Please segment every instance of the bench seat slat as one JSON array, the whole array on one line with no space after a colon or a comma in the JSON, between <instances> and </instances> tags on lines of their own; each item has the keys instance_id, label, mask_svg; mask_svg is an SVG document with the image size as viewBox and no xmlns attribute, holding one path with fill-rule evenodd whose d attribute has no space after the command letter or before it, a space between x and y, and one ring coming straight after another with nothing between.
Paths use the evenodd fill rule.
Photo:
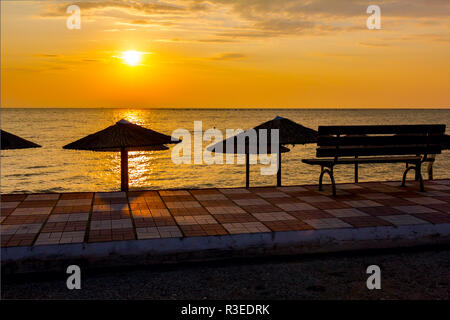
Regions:
<instances>
[{"instance_id":1,"label":"bench seat slat","mask_svg":"<svg viewBox=\"0 0 450 320\"><path fill-rule=\"evenodd\" d=\"M370 163L397 163L416 162L421 160L421 157L415 156L403 156L399 157L375 157L353 158L338 158L335 162L334 158L325 159L327 158L316 159L318 158L308 159L302 159L302 162L313 165L314 164L320 165L331 164L352 164L359 163L357 164Z\"/></svg>"},{"instance_id":2,"label":"bench seat slat","mask_svg":"<svg viewBox=\"0 0 450 320\"><path fill-rule=\"evenodd\" d=\"M433 125L427 124L423 124L421 125L364 125L342 126L319 126L318 131L319 135L350 134L354 135L361 134L414 134L435 133L439 133L444 134L446 125L444 124Z\"/></svg>"},{"instance_id":3,"label":"bench seat slat","mask_svg":"<svg viewBox=\"0 0 450 320\"><path fill-rule=\"evenodd\" d=\"M360 156L393 155L405 155L428 154L441 154L441 145L416 145L413 146L409 145L391 145L389 146L341 146L337 147L331 146L324 147L324 146L317 148L316 153L316 157L353 156Z\"/></svg>"},{"instance_id":4,"label":"bench seat slat","mask_svg":"<svg viewBox=\"0 0 450 320\"><path fill-rule=\"evenodd\" d=\"M327 135L318 137L317 146L344 146L367 145L375 146L396 145L438 145L444 143L444 135L440 134L438 135L432 135L428 136L420 135L412 135L368 136L339 136L341 137Z\"/></svg>"}]
</instances>

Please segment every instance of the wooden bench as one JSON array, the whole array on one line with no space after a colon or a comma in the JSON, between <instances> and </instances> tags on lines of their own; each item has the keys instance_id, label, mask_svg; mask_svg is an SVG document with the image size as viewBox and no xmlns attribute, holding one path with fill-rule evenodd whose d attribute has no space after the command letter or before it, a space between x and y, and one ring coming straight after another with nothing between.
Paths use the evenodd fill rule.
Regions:
<instances>
[{"instance_id":1,"label":"wooden bench","mask_svg":"<svg viewBox=\"0 0 450 320\"><path fill-rule=\"evenodd\" d=\"M445 125L359 125L355 126L319 126L316 159L303 159L302 162L312 165L321 165L319 180L319 190L322 190L322 182L325 172L330 176L332 185L333 195L337 195L333 171L335 165L354 165L355 173L355 183L358 183L358 165L373 163L405 163L406 167L402 180L402 186L405 186L406 175L410 170L414 170L416 174L415 178L420 182L420 190L424 192L423 180L421 172L421 166L423 162L433 162L435 158L428 156L442 153L441 152L445 129Z\"/></svg>"}]
</instances>

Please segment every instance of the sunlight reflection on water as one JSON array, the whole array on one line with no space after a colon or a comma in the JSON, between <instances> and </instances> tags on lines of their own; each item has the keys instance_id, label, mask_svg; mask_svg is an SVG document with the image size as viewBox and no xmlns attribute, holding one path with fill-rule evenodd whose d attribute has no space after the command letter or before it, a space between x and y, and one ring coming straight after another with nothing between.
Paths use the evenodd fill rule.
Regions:
<instances>
[{"instance_id":1,"label":"sunlight reflection on water","mask_svg":"<svg viewBox=\"0 0 450 320\"><path fill-rule=\"evenodd\" d=\"M450 123L450 110L252 110L218 109L214 110L112 109L2 109L2 128L13 133L41 144L42 148L36 149L14 150L2 151L1 166L1 192L95 191L119 190L120 186L120 153L64 150L62 146L113 124L123 118L135 123L169 135L176 129L185 128L192 133L194 120L203 120L203 130L215 127L221 130L253 127L278 115L286 117L303 125L316 129L318 125L383 124L445 123L448 127ZM129 152L130 189L190 188L211 187L236 187L245 185L245 165L175 165L171 160L171 150L164 151ZM301 158L314 157L315 145L299 146L291 147L291 152L283 155L282 171L284 185L317 183L319 168L301 164ZM360 174L360 181L389 180L399 180L404 165L361 165ZM435 178L449 178L450 160L447 151L438 157L435 166ZM251 185L274 185L277 177L260 175L260 165L253 165L251 169ZM336 182L352 182L353 172L349 166L336 168ZM204 142L205 147L211 142Z\"/></svg>"}]
</instances>

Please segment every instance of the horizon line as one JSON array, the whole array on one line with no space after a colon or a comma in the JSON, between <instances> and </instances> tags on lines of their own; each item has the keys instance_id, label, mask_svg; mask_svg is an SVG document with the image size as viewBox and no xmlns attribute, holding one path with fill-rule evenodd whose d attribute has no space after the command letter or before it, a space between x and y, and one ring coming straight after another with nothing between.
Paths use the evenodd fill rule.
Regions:
<instances>
[{"instance_id":1,"label":"horizon line","mask_svg":"<svg viewBox=\"0 0 450 320\"><path fill-rule=\"evenodd\" d=\"M376 110L413 110L443 110L450 109L450 106L425 107L421 106L399 107L330 107L147 107L135 106L137 107L130 106L108 107L54 107L56 106L48 107L9 107L0 106L0 110L3 109L157 109L165 109L196 110L202 109L207 110L222 110L226 109L233 110L248 110L252 109L283 110L315 109L322 110L371 110L369 109Z\"/></svg>"}]
</instances>

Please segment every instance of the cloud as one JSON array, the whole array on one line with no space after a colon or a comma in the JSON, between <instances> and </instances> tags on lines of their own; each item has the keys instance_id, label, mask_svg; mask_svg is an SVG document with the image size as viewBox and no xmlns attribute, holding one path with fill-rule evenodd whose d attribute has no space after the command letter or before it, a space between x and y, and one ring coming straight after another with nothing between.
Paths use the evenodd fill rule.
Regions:
<instances>
[{"instance_id":1,"label":"cloud","mask_svg":"<svg viewBox=\"0 0 450 320\"><path fill-rule=\"evenodd\" d=\"M204 27L204 31L210 33L216 40L199 40L199 42L219 42L234 41L238 38L244 38L253 39L286 36L295 36L311 34L316 35L324 35L333 32L350 32L364 29L367 16L366 9L373 2L368 0L212 0L148 0L144 1L132 0L106 0L96 2L92 1L64 2L58 5L43 4L45 8L40 17L67 17L66 9L69 4L76 4L80 6L83 15L91 17L108 17L116 19L115 24L125 24L139 26L161 25L179 30L195 30ZM382 21L395 20L407 23L425 24L433 25L437 21L446 24L450 13L450 0L378 0L376 4L381 7Z\"/></svg>"},{"instance_id":2,"label":"cloud","mask_svg":"<svg viewBox=\"0 0 450 320\"><path fill-rule=\"evenodd\" d=\"M100 1L96 2L92 1L83 1L62 3L55 6L54 3L46 6L46 10L40 14L44 17L50 17L67 16L66 12L68 5L78 5L82 11L92 11L109 8L124 9L149 14L174 12L187 10L187 8L176 4L152 1L120 0L112 0L108 1Z\"/></svg>"},{"instance_id":3,"label":"cloud","mask_svg":"<svg viewBox=\"0 0 450 320\"><path fill-rule=\"evenodd\" d=\"M247 57L246 56L246 55L239 53L222 53L208 59L213 60L220 60L224 61L239 60Z\"/></svg>"},{"instance_id":4,"label":"cloud","mask_svg":"<svg viewBox=\"0 0 450 320\"><path fill-rule=\"evenodd\" d=\"M357 43L361 46L366 47L379 47L381 48L386 47L390 47L391 45L387 43L373 42L361 42Z\"/></svg>"}]
</instances>

